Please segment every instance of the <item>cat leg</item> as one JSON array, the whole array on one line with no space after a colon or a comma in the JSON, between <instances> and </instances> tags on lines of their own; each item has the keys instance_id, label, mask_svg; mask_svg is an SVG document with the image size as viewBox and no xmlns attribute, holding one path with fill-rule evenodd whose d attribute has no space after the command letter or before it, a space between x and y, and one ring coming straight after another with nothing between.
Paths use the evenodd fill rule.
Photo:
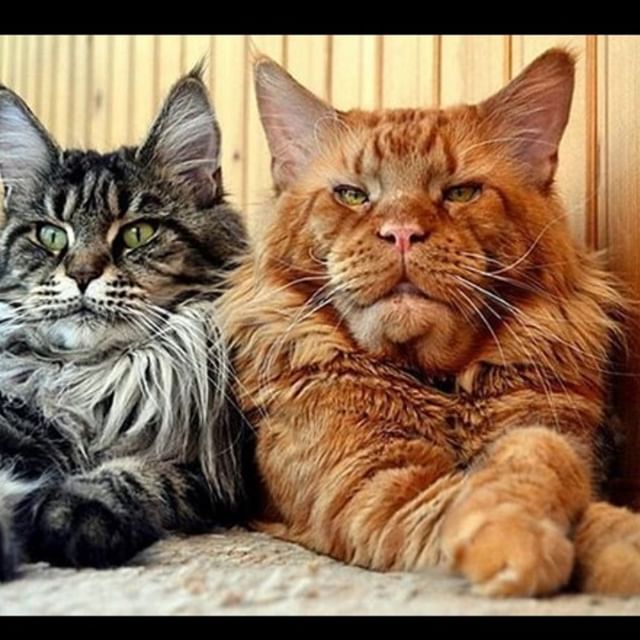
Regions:
<instances>
[{"instance_id":1,"label":"cat leg","mask_svg":"<svg viewBox=\"0 0 640 640\"><path fill-rule=\"evenodd\" d=\"M480 593L496 596L537 596L554 593L569 582L574 562L574 546L567 536L587 507L591 491L588 465L564 436L544 428L527 428L513 431L499 438L488 451L482 463L469 476L463 489L447 515L442 530L442 546L452 568L466 576Z\"/></svg>"},{"instance_id":2,"label":"cat leg","mask_svg":"<svg viewBox=\"0 0 640 640\"><path fill-rule=\"evenodd\" d=\"M21 552L21 548L15 530L15 517L22 501L37 487L39 483L22 479L12 470L0 468L0 582L8 580L14 577Z\"/></svg>"},{"instance_id":3,"label":"cat leg","mask_svg":"<svg viewBox=\"0 0 640 640\"><path fill-rule=\"evenodd\" d=\"M44 417L42 413L29 406L20 399L7 397L0 392L0 458L5 468L11 468L20 477L29 479L40 478L44 475L52 476L67 473L79 462L79 452L75 446L57 427L55 422Z\"/></svg>"},{"instance_id":4,"label":"cat leg","mask_svg":"<svg viewBox=\"0 0 640 640\"><path fill-rule=\"evenodd\" d=\"M18 399L0 394L0 581L7 580L15 574L16 565L23 552L24 541L20 525L21 515L28 507L28 503L34 500L46 484L67 470L73 459L71 445L60 433L52 422L45 419L41 414Z\"/></svg>"},{"instance_id":5,"label":"cat leg","mask_svg":"<svg viewBox=\"0 0 640 640\"><path fill-rule=\"evenodd\" d=\"M575 534L576 559L575 576L577 585L582 591L615 595L627 595L640 594L640 514L603 502L594 502L589 506L578 524Z\"/></svg>"},{"instance_id":6,"label":"cat leg","mask_svg":"<svg viewBox=\"0 0 640 640\"><path fill-rule=\"evenodd\" d=\"M256 524L260 529L349 563L381 571L415 571L439 565L442 560L439 544L439 530L445 513L457 494L463 481L463 474L456 470L454 457L446 449L422 438L409 439L391 435L382 447L361 441L361 446L353 448L348 456L337 446L308 445L304 432L297 431L294 446L299 447L294 455L283 455L283 448L272 447L267 438L258 441L263 477L279 477L279 484L272 483L268 489L280 499L275 504L286 505L288 501L281 497L286 493L291 505L286 512L262 513L266 521Z\"/></svg>"},{"instance_id":7,"label":"cat leg","mask_svg":"<svg viewBox=\"0 0 640 640\"><path fill-rule=\"evenodd\" d=\"M106 567L122 564L170 530L199 531L212 524L215 513L211 491L200 471L194 466L181 465L133 457L110 460L89 472L69 476L61 483L48 489L32 510L28 546L30 557L35 560L46 560L56 565Z\"/></svg>"}]
</instances>

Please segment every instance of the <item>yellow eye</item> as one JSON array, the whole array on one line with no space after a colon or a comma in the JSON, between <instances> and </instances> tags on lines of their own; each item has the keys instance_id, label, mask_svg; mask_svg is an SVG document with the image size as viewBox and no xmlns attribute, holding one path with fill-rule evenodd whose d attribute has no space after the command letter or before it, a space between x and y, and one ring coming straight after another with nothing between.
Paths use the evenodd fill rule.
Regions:
<instances>
[{"instance_id":1,"label":"yellow eye","mask_svg":"<svg viewBox=\"0 0 640 640\"><path fill-rule=\"evenodd\" d=\"M121 234L125 245L129 248L133 249L143 245L151 239L155 233L156 229L153 225L149 223L142 222L126 226Z\"/></svg>"},{"instance_id":2,"label":"yellow eye","mask_svg":"<svg viewBox=\"0 0 640 640\"><path fill-rule=\"evenodd\" d=\"M351 207L358 206L365 204L370 200L367 193L361 189L351 186L339 186L334 189L334 193L337 199L344 204Z\"/></svg>"},{"instance_id":3,"label":"yellow eye","mask_svg":"<svg viewBox=\"0 0 640 640\"><path fill-rule=\"evenodd\" d=\"M469 202L477 197L482 189L477 185L458 185L460 186L455 186L448 189L444 192L444 199L450 202L461 203Z\"/></svg>"},{"instance_id":4,"label":"yellow eye","mask_svg":"<svg viewBox=\"0 0 640 640\"><path fill-rule=\"evenodd\" d=\"M46 224L39 227L37 231L37 239L45 248L52 252L57 253L66 248L68 241L68 237L66 231L58 226Z\"/></svg>"}]
</instances>

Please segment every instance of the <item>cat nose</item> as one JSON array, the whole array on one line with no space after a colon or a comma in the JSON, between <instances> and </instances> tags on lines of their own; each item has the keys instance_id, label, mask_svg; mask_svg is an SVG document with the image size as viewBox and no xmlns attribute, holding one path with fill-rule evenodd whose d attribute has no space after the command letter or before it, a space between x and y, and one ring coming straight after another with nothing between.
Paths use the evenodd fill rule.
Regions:
<instances>
[{"instance_id":1,"label":"cat nose","mask_svg":"<svg viewBox=\"0 0 640 640\"><path fill-rule=\"evenodd\" d=\"M77 260L73 261L67 266L66 271L67 276L75 280L78 287L81 293L85 292L89 284L94 280L100 277L103 273L106 265L106 261L102 259L86 260Z\"/></svg>"},{"instance_id":2,"label":"cat nose","mask_svg":"<svg viewBox=\"0 0 640 640\"><path fill-rule=\"evenodd\" d=\"M94 265L84 265L67 271L67 275L76 281L78 288L82 294L84 293L90 283L101 276L104 270L101 266L100 268Z\"/></svg>"},{"instance_id":3,"label":"cat nose","mask_svg":"<svg viewBox=\"0 0 640 640\"><path fill-rule=\"evenodd\" d=\"M392 242L401 253L406 253L414 243L424 241L428 234L418 225L414 223L393 223L389 222L383 224L377 235L387 242Z\"/></svg>"}]
</instances>

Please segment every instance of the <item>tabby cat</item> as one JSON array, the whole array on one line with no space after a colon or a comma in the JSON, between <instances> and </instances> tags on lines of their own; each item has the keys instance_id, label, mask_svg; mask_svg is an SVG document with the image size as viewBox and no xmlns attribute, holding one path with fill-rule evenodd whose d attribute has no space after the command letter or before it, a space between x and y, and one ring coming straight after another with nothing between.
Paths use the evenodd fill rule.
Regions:
<instances>
[{"instance_id":1,"label":"tabby cat","mask_svg":"<svg viewBox=\"0 0 640 640\"><path fill-rule=\"evenodd\" d=\"M232 519L242 503L241 464L245 439L241 421L228 394L229 361L220 334L214 306L222 276L247 244L242 218L225 202L220 169L220 131L198 68L174 85L144 144L107 153L60 149L17 94L0 87L0 172L6 193L0 238L0 579L11 578L21 557L64 565L103 567L120 564L170 530L197 531Z\"/></svg>"},{"instance_id":2,"label":"tabby cat","mask_svg":"<svg viewBox=\"0 0 640 640\"><path fill-rule=\"evenodd\" d=\"M573 581L582 590L615 593L640 593L640 516L601 501L599 490L610 440L604 425L607 356L620 330L624 301L596 258L571 242L564 209L553 188L559 142L568 119L574 81L574 61L569 53L555 48L537 59L506 87L482 103L442 109L336 110L307 91L274 62L262 57L254 64L258 105L270 147L277 194L270 223L254 254L231 275L233 288L220 299L224 330L234 346L241 404L258 428L257 460L265 504L261 519L263 530L348 562L379 570L418 570L431 566L448 567L466 576L477 591L494 596L551 594Z\"/></svg>"}]
</instances>

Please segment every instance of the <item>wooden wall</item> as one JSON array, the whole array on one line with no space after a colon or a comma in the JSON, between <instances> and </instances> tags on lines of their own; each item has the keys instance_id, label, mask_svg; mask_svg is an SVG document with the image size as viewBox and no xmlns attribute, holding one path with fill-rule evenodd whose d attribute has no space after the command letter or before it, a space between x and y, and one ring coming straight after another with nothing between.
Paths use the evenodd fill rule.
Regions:
<instances>
[{"instance_id":1,"label":"wooden wall","mask_svg":"<svg viewBox=\"0 0 640 640\"><path fill-rule=\"evenodd\" d=\"M579 56L576 89L571 119L560 152L559 185L570 212L574 236L594 247L609 248L610 263L631 285L640 299L640 37L633 36L234 36L86 36L0 36L0 81L21 94L63 145L93 146L101 150L141 140L168 86L202 57L207 57L206 77L222 127L224 179L234 201L250 214L250 227L258 223L257 208L270 192L269 160L265 141L257 116L248 61L253 46L285 65L303 84L341 108L357 107L440 105L482 99L501 86L544 49L556 45L569 45ZM620 487L628 493L640 485L640 404L638 376L628 375L619 381L619 405L628 433L624 464L626 480ZM631 356L630 369L640 372L640 356ZM631 351L640 354L640 342Z\"/></svg>"}]
</instances>

